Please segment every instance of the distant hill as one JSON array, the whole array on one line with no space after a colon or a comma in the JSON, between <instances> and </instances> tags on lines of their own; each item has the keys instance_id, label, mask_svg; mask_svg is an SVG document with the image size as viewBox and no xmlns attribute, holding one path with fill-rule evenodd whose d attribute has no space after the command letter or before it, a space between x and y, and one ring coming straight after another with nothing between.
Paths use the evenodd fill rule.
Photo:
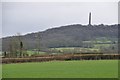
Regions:
<instances>
[{"instance_id":1,"label":"distant hill","mask_svg":"<svg viewBox=\"0 0 120 80\"><path fill-rule=\"evenodd\" d=\"M73 24L75 25L71 25L63 26L55 28L47 29L46 31L34 33L28 34L21 36L21 38L23 42L25 48L28 49L33 49L37 48L38 42L39 44L38 40L40 40L40 47L43 48L48 48L53 47L51 48L58 47L81 47L82 45L82 41L93 40L100 37L104 37L113 39L118 37L118 25L102 25L104 24L98 25L89 25ZM13 37L6 37L2 39L2 43L3 51L7 50L9 49L9 45L11 41L11 39L16 38L18 37L14 36L11 36ZM39 37L41 39L38 39L38 35Z\"/></svg>"}]
</instances>

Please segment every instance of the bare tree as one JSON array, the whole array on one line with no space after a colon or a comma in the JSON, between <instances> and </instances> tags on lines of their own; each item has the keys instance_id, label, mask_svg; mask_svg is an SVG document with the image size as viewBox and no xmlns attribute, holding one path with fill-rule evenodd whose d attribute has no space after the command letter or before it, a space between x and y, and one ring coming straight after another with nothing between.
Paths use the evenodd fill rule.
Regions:
<instances>
[{"instance_id":1,"label":"bare tree","mask_svg":"<svg viewBox=\"0 0 120 80\"><path fill-rule=\"evenodd\" d=\"M38 53L39 55L40 47L40 33L36 34L35 35L36 39L36 43L37 45L36 44Z\"/></svg>"},{"instance_id":2,"label":"bare tree","mask_svg":"<svg viewBox=\"0 0 120 80\"><path fill-rule=\"evenodd\" d=\"M14 36L13 39L12 37L9 43L9 52L8 57L17 57L17 44L15 38Z\"/></svg>"}]
</instances>

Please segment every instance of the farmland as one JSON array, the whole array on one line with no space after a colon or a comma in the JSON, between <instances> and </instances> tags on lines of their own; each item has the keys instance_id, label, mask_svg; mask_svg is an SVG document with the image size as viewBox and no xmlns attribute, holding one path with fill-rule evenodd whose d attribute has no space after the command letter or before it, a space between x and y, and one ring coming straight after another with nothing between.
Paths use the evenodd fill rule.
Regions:
<instances>
[{"instance_id":1,"label":"farmland","mask_svg":"<svg viewBox=\"0 0 120 80\"><path fill-rule=\"evenodd\" d=\"M46 32L42 33L43 32L32 34L32 33L28 35L23 36L19 35L13 37L5 38L3 40L3 53L2 51L3 75L2 73L3 78L117 78L118 76L118 63L117 59L120 59L120 55L116 53L118 53L118 42L116 37L116 33L113 36L112 30L107 30L110 28L105 27L103 30L102 27L92 26L91 28L90 25L87 29L87 26L85 27L78 25L73 25L77 27L75 28L69 26L69 28L65 27L56 29L46 30ZM116 32L117 28L114 32ZM92 33L96 33L95 35Z\"/></svg>"},{"instance_id":2,"label":"farmland","mask_svg":"<svg viewBox=\"0 0 120 80\"><path fill-rule=\"evenodd\" d=\"M37 63L39 62L25 63L21 63L17 64L19 63L13 64L3 64L3 78L117 78L118 76L118 61L116 60L84 60L80 61L55 61L45 62Z\"/></svg>"}]
</instances>

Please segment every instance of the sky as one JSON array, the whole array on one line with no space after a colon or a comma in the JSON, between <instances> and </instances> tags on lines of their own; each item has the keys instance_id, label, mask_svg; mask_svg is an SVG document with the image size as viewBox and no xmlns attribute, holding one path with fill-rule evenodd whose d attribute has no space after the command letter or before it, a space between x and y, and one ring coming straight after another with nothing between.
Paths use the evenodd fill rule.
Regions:
<instances>
[{"instance_id":1,"label":"sky","mask_svg":"<svg viewBox=\"0 0 120 80\"><path fill-rule=\"evenodd\" d=\"M64 26L64 25L79 24L88 25L88 20L89 12L93 13L92 14L92 22L93 26L95 23L96 25L101 24L109 24L107 25L117 24L118 22L118 3L116 2L3 2L2 5L2 37L11 36L15 35L16 33L20 33L23 35L29 33L41 31L43 31L50 28Z\"/></svg>"}]
</instances>

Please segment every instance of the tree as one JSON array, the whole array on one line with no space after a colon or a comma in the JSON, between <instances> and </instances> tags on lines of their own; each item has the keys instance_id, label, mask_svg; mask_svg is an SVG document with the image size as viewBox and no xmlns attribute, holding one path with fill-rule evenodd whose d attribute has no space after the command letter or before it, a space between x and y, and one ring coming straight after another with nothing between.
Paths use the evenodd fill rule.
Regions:
<instances>
[{"instance_id":1,"label":"tree","mask_svg":"<svg viewBox=\"0 0 120 80\"><path fill-rule=\"evenodd\" d=\"M12 38L11 39L9 43L9 52L8 57L17 57L17 47L18 49L15 37L14 37Z\"/></svg>"},{"instance_id":2,"label":"tree","mask_svg":"<svg viewBox=\"0 0 120 80\"><path fill-rule=\"evenodd\" d=\"M38 52L39 55L40 47L40 33L37 34L35 34L36 40L36 45L37 43L36 47L38 47L36 49Z\"/></svg>"},{"instance_id":3,"label":"tree","mask_svg":"<svg viewBox=\"0 0 120 80\"><path fill-rule=\"evenodd\" d=\"M23 57L23 42L22 42L20 33L17 33L18 42L19 46L19 49L20 57Z\"/></svg>"}]
</instances>

